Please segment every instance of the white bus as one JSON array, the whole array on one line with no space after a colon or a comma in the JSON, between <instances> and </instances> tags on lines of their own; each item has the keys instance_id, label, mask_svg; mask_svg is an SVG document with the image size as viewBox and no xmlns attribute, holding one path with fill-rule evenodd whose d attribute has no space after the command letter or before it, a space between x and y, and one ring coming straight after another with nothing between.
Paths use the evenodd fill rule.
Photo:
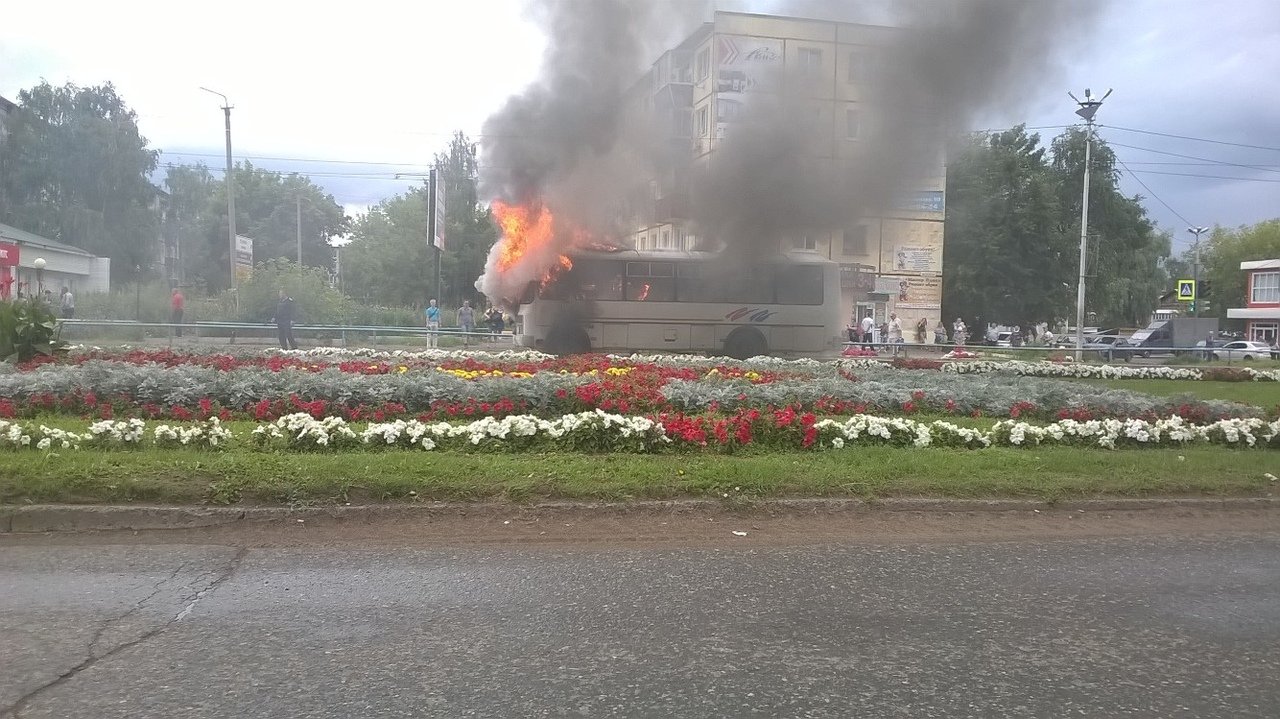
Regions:
<instances>
[{"instance_id":1,"label":"white bus","mask_svg":"<svg viewBox=\"0 0 1280 719\"><path fill-rule=\"evenodd\" d=\"M844 325L838 264L811 253L789 253L741 266L718 254L623 251L584 251L572 256L573 267L542 287L532 282L517 313L516 345L556 354L590 352L694 352L742 358L764 355L787 356L817 356L834 353L842 346Z\"/></svg>"}]
</instances>

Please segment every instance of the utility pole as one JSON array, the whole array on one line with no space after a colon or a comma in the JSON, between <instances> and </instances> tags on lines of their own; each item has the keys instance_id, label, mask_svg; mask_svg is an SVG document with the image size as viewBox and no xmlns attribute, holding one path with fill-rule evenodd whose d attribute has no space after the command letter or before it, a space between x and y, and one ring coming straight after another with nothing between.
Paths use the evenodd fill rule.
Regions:
<instances>
[{"instance_id":1,"label":"utility pole","mask_svg":"<svg viewBox=\"0 0 1280 719\"><path fill-rule=\"evenodd\" d=\"M301 216L301 195L296 195L296 237L297 263L300 268L302 265L302 239Z\"/></svg>"},{"instance_id":2,"label":"utility pole","mask_svg":"<svg viewBox=\"0 0 1280 719\"><path fill-rule=\"evenodd\" d=\"M204 91L223 97L225 122L226 166L225 178L228 210L230 287L238 307L238 294L233 294L237 287L235 253L236 255L236 221L234 197L231 121L231 112L233 108L224 94L202 87Z\"/></svg>"},{"instance_id":3,"label":"utility pole","mask_svg":"<svg viewBox=\"0 0 1280 719\"><path fill-rule=\"evenodd\" d=\"M1196 298L1192 301L1193 309L1193 317L1198 317L1200 313L1201 305L1199 277L1200 259L1200 253L1199 238L1202 233L1207 232L1209 228L1203 227L1193 227L1186 230L1195 236L1195 240L1193 246L1194 255L1193 266L1193 280L1195 288Z\"/></svg>"},{"instance_id":4,"label":"utility pole","mask_svg":"<svg viewBox=\"0 0 1280 719\"><path fill-rule=\"evenodd\" d=\"M1085 155L1081 223L1079 273L1077 293L1076 322L1076 361L1081 361L1083 357L1084 332L1087 262L1088 218L1091 160L1091 147L1094 129L1094 118L1103 101L1111 94L1111 89L1100 99L1093 99L1090 89L1084 91L1085 100L1081 101L1072 94L1067 93L1079 106L1075 113L1086 121Z\"/></svg>"}]
</instances>

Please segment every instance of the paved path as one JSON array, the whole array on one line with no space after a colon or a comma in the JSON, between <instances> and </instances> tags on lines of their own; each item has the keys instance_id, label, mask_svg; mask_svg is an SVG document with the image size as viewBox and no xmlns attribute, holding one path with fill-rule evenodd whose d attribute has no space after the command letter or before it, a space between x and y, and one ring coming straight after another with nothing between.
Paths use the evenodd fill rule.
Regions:
<instances>
[{"instance_id":1,"label":"paved path","mask_svg":"<svg viewBox=\"0 0 1280 719\"><path fill-rule=\"evenodd\" d=\"M235 546L232 533L188 535L211 543L191 544L180 535L35 539L0 542L0 717L129 717L1142 717L1275 717L1280 710L1280 530L1230 531L1228 520L1217 531L1177 535L968 537L827 538L817 543L774 543L733 536L709 546L602 546L474 543L453 546L317 537L299 543L251 532L253 547Z\"/></svg>"}]
</instances>

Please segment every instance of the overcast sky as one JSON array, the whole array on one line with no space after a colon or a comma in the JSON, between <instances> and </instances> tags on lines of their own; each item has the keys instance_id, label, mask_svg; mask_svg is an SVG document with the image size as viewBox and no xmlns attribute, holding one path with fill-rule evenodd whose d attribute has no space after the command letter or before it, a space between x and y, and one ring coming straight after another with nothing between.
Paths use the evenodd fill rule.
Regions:
<instances>
[{"instance_id":1,"label":"overcast sky","mask_svg":"<svg viewBox=\"0 0 1280 719\"><path fill-rule=\"evenodd\" d=\"M486 116L535 78L545 42L537 26L522 14L522 0L366 1L330 12L315 3L226 0L193 13L171 3L72 1L54 3L18 3L6 8L0 28L0 95L14 100L19 90L40 82L94 84L111 81L138 114L142 130L167 163L203 161L213 169L223 166L221 100L198 89L204 85L231 97L235 156L274 169L307 173L353 211L403 190L413 180L393 179L394 173L421 173L457 128L475 136ZM1076 120L1067 91L1115 89L1098 115L1103 135L1134 174L1123 179L1125 192L1144 195L1150 215L1185 242L1187 223L1237 225L1280 216L1280 0L1115 0L1088 39L1088 50L1076 52L1057 77L1046 77L1040 93L992 113L991 124L1064 125ZM1255 149L1118 130L1126 128L1272 148ZM770 0L721 0L717 5L734 10L748 3L765 10ZM1044 129L1046 138L1061 130Z\"/></svg>"}]
</instances>

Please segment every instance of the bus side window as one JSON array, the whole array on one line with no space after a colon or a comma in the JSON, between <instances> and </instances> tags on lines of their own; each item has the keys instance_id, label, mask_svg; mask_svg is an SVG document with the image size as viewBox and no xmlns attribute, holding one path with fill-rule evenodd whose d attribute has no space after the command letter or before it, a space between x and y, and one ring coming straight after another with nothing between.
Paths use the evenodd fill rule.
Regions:
<instances>
[{"instance_id":1,"label":"bus side window","mask_svg":"<svg viewBox=\"0 0 1280 719\"><path fill-rule=\"evenodd\" d=\"M727 291L725 301L733 303L773 303L775 290L774 273L773 268L766 266L755 266L749 270L733 277L727 278Z\"/></svg>"},{"instance_id":2,"label":"bus side window","mask_svg":"<svg viewBox=\"0 0 1280 719\"><path fill-rule=\"evenodd\" d=\"M802 305L821 305L823 301L823 276L822 267L814 265L800 265L781 266L777 268L777 302L781 304Z\"/></svg>"},{"instance_id":3,"label":"bus side window","mask_svg":"<svg viewBox=\"0 0 1280 719\"><path fill-rule=\"evenodd\" d=\"M584 260L575 265L573 273L576 277L584 299L593 300L624 300L623 263L619 261Z\"/></svg>"},{"instance_id":4,"label":"bus side window","mask_svg":"<svg viewBox=\"0 0 1280 719\"><path fill-rule=\"evenodd\" d=\"M683 302L723 302L723 292L715 274L707 271L703 264L679 263L676 267L676 300Z\"/></svg>"},{"instance_id":5,"label":"bus side window","mask_svg":"<svg viewBox=\"0 0 1280 719\"><path fill-rule=\"evenodd\" d=\"M633 301L666 302L675 301L675 288L674 265L669 262L626 262L627 281L626 290L626 300Z\"/></svg>"}]
</instances>

